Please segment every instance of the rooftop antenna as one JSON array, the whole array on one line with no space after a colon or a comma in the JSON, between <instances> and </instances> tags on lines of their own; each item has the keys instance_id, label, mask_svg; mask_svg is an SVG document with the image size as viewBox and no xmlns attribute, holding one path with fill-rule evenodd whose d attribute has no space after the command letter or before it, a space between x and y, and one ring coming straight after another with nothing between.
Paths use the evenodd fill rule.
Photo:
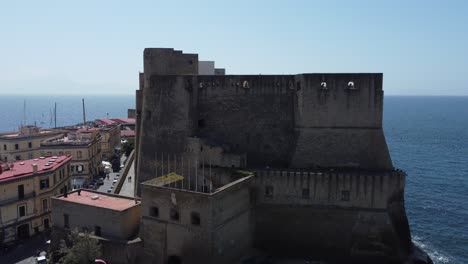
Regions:
<instances>
[{"instance_id":1,"label":"rooftop antenna","mask_svg":"<svg viewBox=\"0 0 468 264\"><path fill-rule=\"evenodd\" d=\"M83 123L87 130L86 121L85 106L84 98L82 98L82 102L83 114Z\"/></svg>"}]
</instances>

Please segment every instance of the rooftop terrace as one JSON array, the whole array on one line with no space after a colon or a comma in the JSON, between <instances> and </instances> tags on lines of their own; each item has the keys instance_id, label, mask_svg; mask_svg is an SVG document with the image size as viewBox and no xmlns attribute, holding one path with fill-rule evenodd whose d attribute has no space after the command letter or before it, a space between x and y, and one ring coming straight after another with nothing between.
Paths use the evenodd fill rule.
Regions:
<instances>
[{"instance_id":1,"label":"rooftop terrace","mask_svg":"<svg viewBox=\"0 0 468 264\"><path fill-rule=\"evenodd\" d=\"M133 198L103 193L86 190L77 190L67 194L67 196L62 195L54 198L55 199L80 204L97 207L104 208L117 211L123 211L130 208L140 204L141 202Z\"/></svg>"},{"instance_id":2,"label":"rooftop terrace","mask_svg":"<svg viewBox=\"0 0 468 264\"><path fill-rule=\"evenodd\" d=\"M38 159L33 159L27 160L17 161L13 163L5 163L1 164L2 168L2 172L0 174L0 183L25 177L34 175L33 165L37 165L37 173L39 174L54 170L59 167L64 163L72 159L72 156L56 156L52 157L42 157Z\"/></svg>"}]
</instances>

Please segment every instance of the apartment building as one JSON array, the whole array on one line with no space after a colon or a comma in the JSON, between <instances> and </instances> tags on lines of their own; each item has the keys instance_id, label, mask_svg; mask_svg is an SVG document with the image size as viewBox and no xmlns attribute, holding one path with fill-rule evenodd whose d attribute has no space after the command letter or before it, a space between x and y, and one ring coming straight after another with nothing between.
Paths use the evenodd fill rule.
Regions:
<instances>
[{"instance_id":1,"label":"apartment building","mask_svg":"<svg viewBox=\"0 0 468 264\"><path fill-rule=\"evenodd\" d=\"M17 160L23 160L37 158L41 157L40 149L40 145L42 141L46 140L58 135L63 132L56 130L42 130L38 127L34 126L23 126L16 132L0 133L0 160L4 162L9 162Z\"/></svg>"},{"instance_id":2,"label":"apartment building","mask_svg":"<svg viewBox=\"0 0 468 264\"><path fill-rule=\"evenodd\" d=\"M72 158L69 156L56 156L47 158L43 157L39 158L0 164L0 243L8 243L17 240L27 239L31 235L41 232L51 227L51 217L50 213L51 197L66 192L69 187L70 175L70 162Z\"/></svg>"},{"instance_id":3,"label":"apartment building","mask_svg":"<svg viewBox=\"0 0 468 264\"><path fill-rule=\"evenodd\" d=\"M99 128L82 129L74 130L43 142L41 144L41 156L51 156L68 155L72 157L70 164L71 170L71 189L79 189L86 181L98 175L99 171L99 166L101 162L101 137Z\"/></svg>"}]
</instances>

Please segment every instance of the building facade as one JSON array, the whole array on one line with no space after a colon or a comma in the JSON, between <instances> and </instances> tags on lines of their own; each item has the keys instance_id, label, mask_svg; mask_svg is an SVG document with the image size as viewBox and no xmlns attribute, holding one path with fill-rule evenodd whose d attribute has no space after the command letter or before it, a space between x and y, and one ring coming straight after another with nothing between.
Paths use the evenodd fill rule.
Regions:
<instances>
[{"instance_id":1,"label":"building facade","mask_svg":"<svg viewBox=\"0 0 468 264\"><path fill-rule=\"evenodd\" d=\"M124 264L129 263L135 263L141 247L141 240L137 239L141 214L141 202L137 199L129 197L103 193L87 190L75 190L75 191L52 198L52 216L54 232L65 232L75 229L92 233L93 237L99 240L102 246L103 252L103 258L110 263Z\"/></svg>"},{"instance_id":2,"label":"building facade","mask_svg":"<svg viewBox=\"0 0 468 264\"><path fill-rule=\"evenodd\" d=\"M63 131L55 130L42 130L38 127L34 126L24 126L20 128L18 132L14 132L4 133L0 134L0 160L4 162L9 162L17 160L24 160L28 159L39 158L41 154L40 150L41 142L51 138L60 134Z\"/></svg>"},{"instance_id":3,"label":"building facade","mask_svg":"<svg viewBox=\"0 0 468 264\"><path fill-rule=\"evenodd\" d=\"M56 157L41 158L29 160L19 161L7 164L1 164L0 175L0 239L1 243L9 243L19 239L26 239L30 236L48 229L52 226L50 213L51 205L51 197L62 193L68 189L70 185L70 167L71 157L67 156L60 156Z\"/></svg>"},{"instance_id":4,"label":"building facade","mask_svg":"<svg viewBox=\"0 0 468 264\"><path fill-rule=\"evenodd\" d=\"M193 170L190 179L187 173L183 176L171 174L159 177L142 184L142 215L140 235L144 242L145 263L233 263L243 255L247 255L252 245L252 231L251 227L252 215L252 209L250 185L253 179L252 173L231 179L231 175L212 169L213 177L210 181L207 167L205 180L201 171L199 175Z\"/></svg>"},{"instance_id":5,"label":"building facade","mask_svg":"<svg viewBox=\"0 0 468 264\"><path fill-rule=\"evenodd\" d=\"M111 158L115 155L119 155L120 153L120 145L121 141L120 132L120 126L118 125L109 125L101 127L100 126L101 142L101 150L102 160L107 161L111 160Z\"/></svg>"},{"instance_id":6,"label":"building facade","mask_svg":"<svg viewBox=\"0 0 468 264\"><path fill-rule=\"evenodd\" d=\"M101 139L100 130L97 128L92 128L90 129L82 129L74 130L48 140L41 143L41 155L46 156L69 155L72 157L71 164L71 189L79 189L86 181L98 175L101 161Z\"/></svg>"}]
</instances>

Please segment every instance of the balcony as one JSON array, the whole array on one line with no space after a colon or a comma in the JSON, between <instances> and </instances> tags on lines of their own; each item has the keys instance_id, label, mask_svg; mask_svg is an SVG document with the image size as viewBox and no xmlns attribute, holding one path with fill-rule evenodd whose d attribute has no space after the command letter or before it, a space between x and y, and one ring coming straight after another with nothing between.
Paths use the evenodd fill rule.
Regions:
<instances>
[{"instance_id":1,"label":"balcony","mask_svg":"<svg viewBox=\"0 0 468 264\"><path fill-rule=\"evenodd\" d=\"M36 193L34 192L30 192L32 193L25 194L23 198L20 199L17 197L6 199L4 199L0 200L0 206L3 206L22 201L26 201L27 200L35 197L36 195Z\"/></svg>"}]
</instances>

